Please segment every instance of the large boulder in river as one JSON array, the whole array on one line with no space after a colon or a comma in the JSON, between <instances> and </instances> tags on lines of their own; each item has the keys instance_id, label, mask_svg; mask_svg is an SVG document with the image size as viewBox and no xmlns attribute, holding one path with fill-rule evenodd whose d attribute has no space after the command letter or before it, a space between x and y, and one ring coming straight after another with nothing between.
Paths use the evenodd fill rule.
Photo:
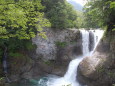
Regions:
<instances>
[{"instance_id":1,"label":"large boulder in river","mask_svg":"<svg viewBox=\"0 0 115 86\"><path fill-rule=\"evenodd\" d=\"M78 79L80 82L80 83L90 86L113 86L114 83L115 85L115 39L114 41L115 37L114 39L115 35L114 32L110 32L106 35L107 36L103 38L98 45L92 56L87 57L83 59L83 60L80 64L78 68Z\"/></svg>"}]
</instances>

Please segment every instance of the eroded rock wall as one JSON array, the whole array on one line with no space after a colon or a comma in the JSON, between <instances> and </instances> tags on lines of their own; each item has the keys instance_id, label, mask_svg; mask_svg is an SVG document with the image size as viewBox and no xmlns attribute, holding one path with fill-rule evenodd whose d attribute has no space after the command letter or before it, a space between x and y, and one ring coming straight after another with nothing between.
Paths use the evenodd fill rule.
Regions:
<instances>
[{"instance_id":1,"label":"eroded rock wall","mask_svg":"<svg viewBox=\"0 0 115 86\"><path fill-rule=\"evenodd\" d=\"M38 36L37 36L33 39L33 43L37 45L37 49L36 52L38 55L40 57L44 60L55 60L57 58L57 54L59 50L60 47L61 49L61 51L65 50L68 52L65 54L69 54L71 51L73 47L74 45L74 47L79 45L81 44L77 42L81 42L78 40L81 40L81 38L79 30L74 30L76 29L72 30L68 30L70 29L64 30L55 30L55 31L51 29L45 29L44 32L46 32L47 39L44 39ZM61 54L65 53L66 52L62 52ZM72 59L70 55L69 59L70 58Z\"/></svg>"},{"instance_id":2,"label":"eroded rock wall","mask_svg":"<svg viewBox=\"0 0 115 86\"><path fill-rule=\"evenodd\" d=\"M62 76L64 75L66 71L70 61L73 59L74 59L74 55L81 55L82 53L82 39L80 31L75 29L69 30L71 29L61 30L55 30L55 31L51 29L45 29L44 32L46 32L47 39L44 39L38 36L37 36L32 40L35 45L36 43L37 47L36 52L38 57L34 58L37 59L41 59L39 60L41 67L44 63L45 66L42 68L47 68L47 66L50 70L50 71L46 69L47 73L49 73L57 75ZM47 65L48 64L50 65Z\"/></svg>"}]
</instances>

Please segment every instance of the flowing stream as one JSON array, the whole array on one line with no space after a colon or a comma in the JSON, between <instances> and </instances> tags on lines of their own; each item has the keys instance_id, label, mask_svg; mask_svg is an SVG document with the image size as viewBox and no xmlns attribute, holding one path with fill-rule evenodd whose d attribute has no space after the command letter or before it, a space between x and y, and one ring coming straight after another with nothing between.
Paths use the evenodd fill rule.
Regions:
<instances>
[{"instance_id":1,"label":"flowing stream","mask_svg":"<svg viewBox=\"0 0 115 86\"><path fill-rule=\"evenodd\" d=\"M39 86L81 86L77 80L77 69L79 64L82 60L84 57L92 55L93 52L102 36L104 31L100 30L89 30L93 33L94 37L94 46L93 44L94 48L92 51L89 51L89 31L83 30L81 30L82 38L82 49L83 55L81 56L76 56L76 59L72 60L70 63L67 71L63 77L51 76L48 77L47 82L44 83L44 80L42 79L39 80L38 85Z\"/></svg>"}]
</instances>

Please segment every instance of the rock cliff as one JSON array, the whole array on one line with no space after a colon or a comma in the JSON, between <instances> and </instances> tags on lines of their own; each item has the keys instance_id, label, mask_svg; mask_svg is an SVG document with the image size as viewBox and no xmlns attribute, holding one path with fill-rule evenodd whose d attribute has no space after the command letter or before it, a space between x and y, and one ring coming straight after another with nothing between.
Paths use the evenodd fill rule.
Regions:
<instances>
[{"instance_id":1,"label":"rock cliff","mask_svg":"<svg viewBox=\"0 0 115 86\"><path fill-rule=\"evenodd\" d=\"M109 31L111 32L107 32L97 46L97 47L93 54L92 55L92 56L87 57L83 59L83 60L80 64L78 68L79 72L78 70L79 80L80 82L85 84L89 86L113 86L115 83L115 32L113 31Z\"/></svg>"},{"instance_id":2,"label":"rock cliff","mask_svg":"<svg viewBox=\"0 0 115 86\"><path fill-rule=\"evenodd\" d=\"M57 75L62 76L64 75L67 69L69 63L73 58L74 60L74 55L78 55L82 54L82 46L81 41L82 43L81 35L80 31L75 29L69 30L70 29L64 30L57 30L55 31L51 29L45 29L44 32L46 32L47 39L44 39L38 36L37 36L32 40L35 45L36 43L37 47L36 51L37 57L33 59L41 59L37 62L41 62L40 63L42 66L44 62L45 64L44 69L45 69L48 71L46 72ZM50 70L48 70L45 68L49 67ZM75 53L78 51L79 51L79 53Z\"/></svg>"}]
</instances>

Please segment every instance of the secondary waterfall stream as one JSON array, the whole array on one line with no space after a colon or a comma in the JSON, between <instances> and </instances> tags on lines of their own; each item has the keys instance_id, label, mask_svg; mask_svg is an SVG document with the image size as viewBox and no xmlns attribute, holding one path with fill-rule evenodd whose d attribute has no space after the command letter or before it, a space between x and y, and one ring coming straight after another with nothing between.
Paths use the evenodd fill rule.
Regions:
<instances>
[{"instance_id":1,"label":"secondary waterfall stream","mask_svg":"<svg viewBox=\"0 0 115 86\"><path fill-rule=\"evenodd\" d=\"M76 56L76 59L72 60L70 63L67 71L63 77L53 76L53 75L48 77L47 83L46 81L45 83L43 79L41 79L39 80L38 85L39 86L81 86L77 80L77 69L79 64L82 60L84 57L89 56L92 54L96 47L103 34L104 31L100 30L91 30L89 31L83 30L80 31L82 35L82 49L83 55L81 56ZM90 46L89 41L89 36L90 38L89 33L90 32L92 32L94 37L93 38L94 42L93 49L91 52L89 49L89 44Z\"/></svg>"}]
</instances>

